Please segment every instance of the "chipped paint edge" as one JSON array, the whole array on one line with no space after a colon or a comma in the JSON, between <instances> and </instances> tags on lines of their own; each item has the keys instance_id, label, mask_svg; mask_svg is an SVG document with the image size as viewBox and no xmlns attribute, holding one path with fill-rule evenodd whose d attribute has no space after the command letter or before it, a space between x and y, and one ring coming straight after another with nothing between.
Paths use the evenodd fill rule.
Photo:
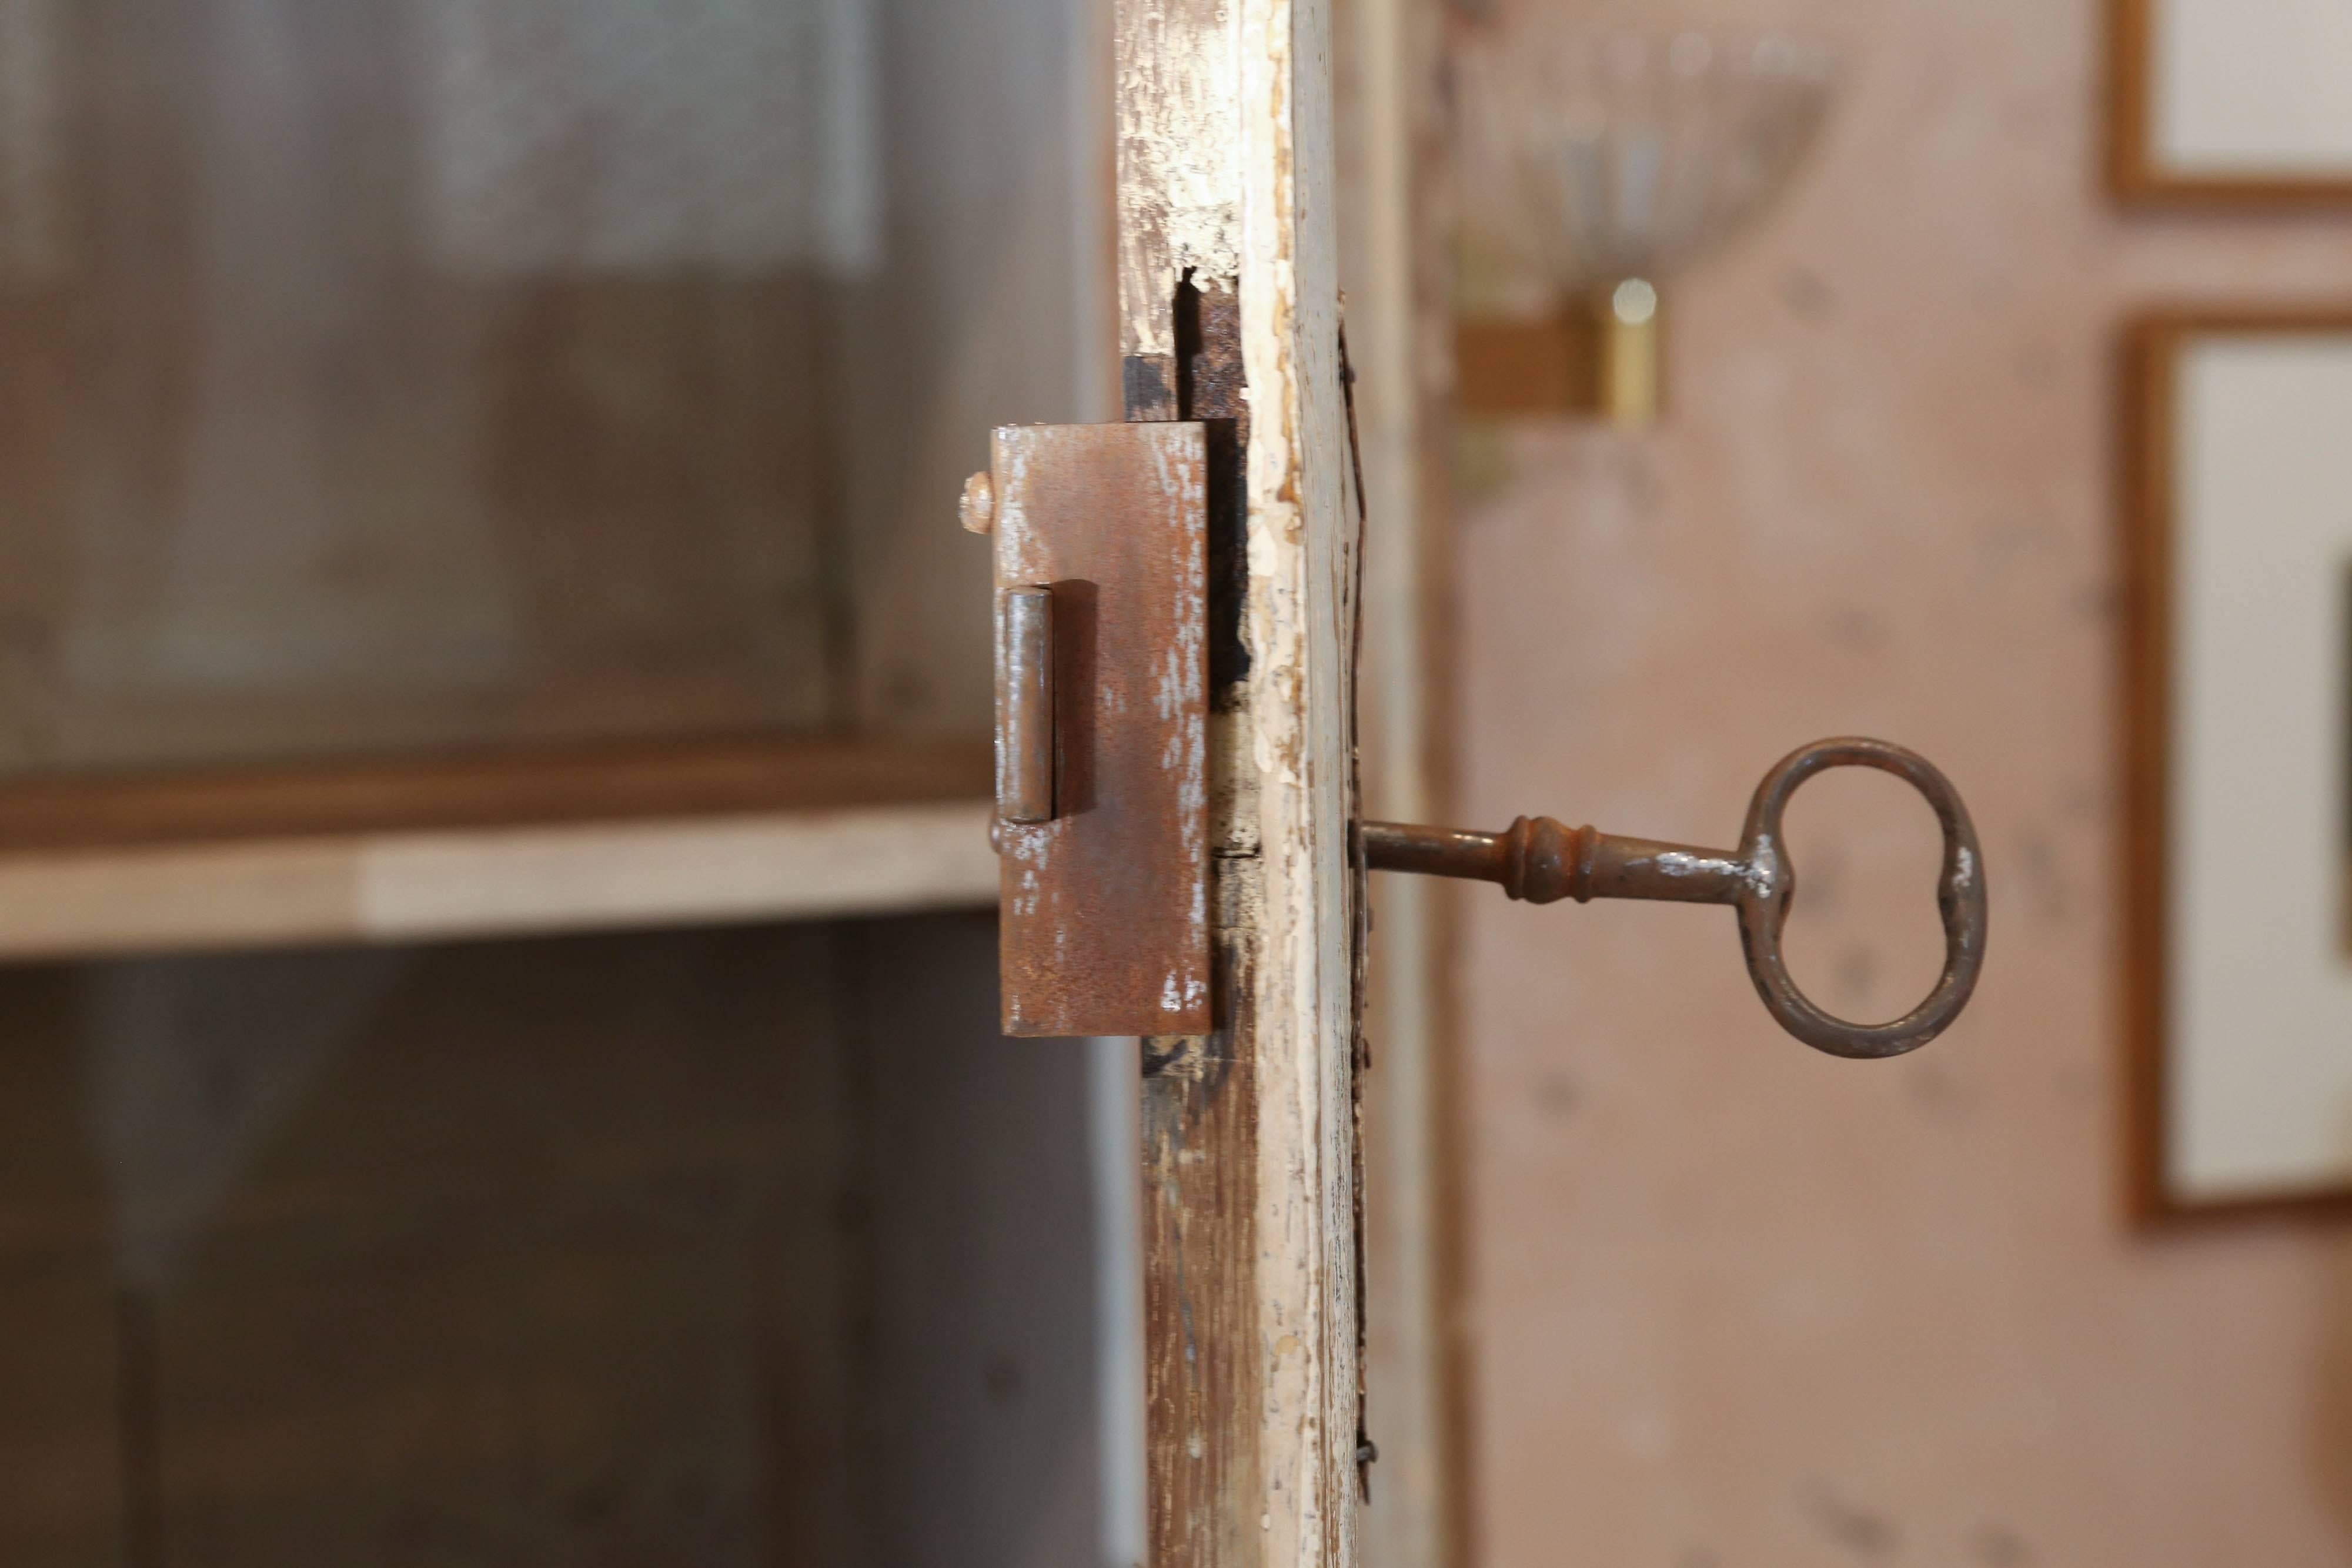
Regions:
<instances>
[{"instance_id":1,"label":"chipped paint edge","mask_svg":"<svg viewBox=\"0 0 2352 1568\"><path fill-rule=\"evenodd\" d=\"M1265 1350L1266 1563L1336 1568L1356 1562L1356 1329L1353 1085L1348 832L1353 525L1345 505L1345 425L1339 368L1329 20L1327 0L1240 0L1242 245L1239 289L1244 361L1253 417L1246 473L1250 591L1244 629L1253 654L1250 741L1258 790L1261 960L1257 967L1261 1118L1258 1199L1260 1236L1280 1239L1258 1261L1260 1330ZM1338 763L1328 778L1312 765L1318 756Z\"/></svg>"}]
</instances>

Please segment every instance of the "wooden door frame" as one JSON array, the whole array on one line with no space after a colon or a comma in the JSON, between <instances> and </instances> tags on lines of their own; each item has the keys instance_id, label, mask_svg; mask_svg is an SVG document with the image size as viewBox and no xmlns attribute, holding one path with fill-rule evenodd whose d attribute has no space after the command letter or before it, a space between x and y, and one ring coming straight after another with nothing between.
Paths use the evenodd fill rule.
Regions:
<instances>
[{"instance_id":1,"label":"wooden door frame","mask_svg":"<svg viewBox=\"0 0 2352 1568\"><path fill-rule=\"evenodd\" d=\"M1360 1432L1356 1013L1360 971L1360 876L1351 868L1353 664L1357 554L1341 387L1328 0L1116 0L1120 336L1126 413L1129 420L1202 419L1212 423L1212 827L1219 1033L1146 1041L1143 1110L1148 1512L1153 1568L1354 1564Z\"/></svg>"},{"instance_id":2,"label":"wooden door frame","mask_svg":"<svg viewBox=\"0 0 2352 1568\"><path fill-rule=\"evenodd\" d=\"M1454 398L1453 326L1445 44L1455 7L1433 0L1336 0L1344 287L1365 489L1364 647L1360 680L1365 816L1424 823L1456 821L1451 765L1454 599L1448 458ZM1362 1558L1367 1568L1466 1568L1474 1560L1467 1242L1455 964L1460 888L1441 879L1390 874L1374 880L1364 1103L1368 1425L1379 1454L1366 1506Z\"/></svg>"}]
</instances>

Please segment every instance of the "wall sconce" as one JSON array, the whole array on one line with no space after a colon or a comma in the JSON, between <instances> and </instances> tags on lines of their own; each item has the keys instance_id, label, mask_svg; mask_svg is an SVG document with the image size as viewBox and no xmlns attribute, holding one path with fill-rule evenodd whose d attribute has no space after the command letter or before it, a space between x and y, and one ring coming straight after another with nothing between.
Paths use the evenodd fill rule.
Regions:
<instances>
[{"instance_id":1,"label":"wall sconce","mask_svg":"<svg viewBox=\"0 0 2352 1568\"><path fill-rule=\"evenodd\" d=\"M1782 37L1598 29L1541 13L1476 37L1461 54L1464 313L1456 348L1464 409L1469 414L1583 412L1630 428L1654 423L1662 400L1663 285L1685 266L1720 246L1783 190L1824 120L1836 59L1828 47ZM1517 308L1495 308L1516 289Z\"/></svg>"}]
</instances>

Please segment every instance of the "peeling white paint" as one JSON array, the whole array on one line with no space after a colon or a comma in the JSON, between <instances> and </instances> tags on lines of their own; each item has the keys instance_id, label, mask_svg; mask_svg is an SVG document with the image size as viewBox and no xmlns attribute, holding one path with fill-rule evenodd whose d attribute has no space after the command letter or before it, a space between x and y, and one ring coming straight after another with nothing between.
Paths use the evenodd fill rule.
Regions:
<instances>
[{"instance_id":1,"label":"peeling white paint","mask_svg":"<svg viewBox=\"0 0 2352 1568\"><path fill-rule=\"evenodd\" d=\"M1117 65L1123 348L1125 354L1172 355L1172 326L1165 308L1186 268L1204 278L1232 277L1240 266L1240 72L1235 29L1224 7L1171 6L1143 17L1130 11L1121 30Z\"/></svg>"},{"instance_id":2,"label":"peeling white paint","mask_svg":"<svg viewBox=\"0 0 2352 1568\"><path fill-rule=\"evenodd\" d=\"M1247 464L1249 596L1244 625L1254 660L1248 754L1256 768L1261 956L1256 971L1260 1089L1259 1234L1274 1240L1257 1264L1266 1343L1296 1332L1309 1354L1274 1360L1265 1382L1268 1563L1328 1568L1354 1563L1355 1322L1350 904L1346 861L1355 531L1346 503L1346 435L1337 358L1339 322L1326 0L1237 0L1243 67L1241 328L1253 429Z\"/></svg>"},{"instance_id":3,"label":"peeling white paint","mask_svg":"<svg viewBox=\"0 0 2352 1568\"><path fill-rule=\"evenodd\" d=\"M1346 863L1355 521L1345 507L1345 431L1339 376L1327 0L1188 0L1123 5L1119 68L1123 348L1129 355L1173 353L1168 302L1185 269L1205 291L1235 291L1252 429L1246 464L1246 597L1242 629L1253 672L1238 700L1206 721L1208 773L1183 785L1204 801L1219 868L1214 918L1229 940L1251 949L1255 1042L1257 1341L1265 1356L1260 1416L1264 1568L1340 1568L1354 1562L1356 1374L1349 872Z\"/></svg>"}]
</instances>

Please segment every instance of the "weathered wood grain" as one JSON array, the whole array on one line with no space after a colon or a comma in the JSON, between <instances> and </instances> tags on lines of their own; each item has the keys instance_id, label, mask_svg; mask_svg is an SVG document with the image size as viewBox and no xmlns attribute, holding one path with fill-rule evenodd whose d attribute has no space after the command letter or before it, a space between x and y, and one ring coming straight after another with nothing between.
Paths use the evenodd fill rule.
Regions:
<instances>
[{"instance_id":1,"label":"weathered wood grain","mask_svg":"<svg viewBox=\"0 0 2352 1568\"><path fill-rule=\"evenodd\" d=\"M1229 284L1238 276L1242 214L1239 0L1119 0L1116 38L1120 344L1123 356L1171 361L1177 350L1173 301L1185 276Z\"/></svg>"},{"instance_id":2,"label":"weathered wood grain","mask_svg":"<svg viewBox=\"0 0 2352 1568\"><path fill-rule=\"evenodd\" d=\"M1122 340L1130 419L1200 418L1225 441L1223 471L1212 455L1213 702L1211 745L1220 1031L1148 1043L1145 1128L1150 1537L1155 1568L1262 1563L1338 1565L1354 1562L1359 1408L1352 960L1355 908L1347 848L1352 808L1352 670L1357 529L1347 505L1345 426L1339 368L1328 11L1321 0L1120 0L1118 51Z\"/></svg>"}]
</instances>

